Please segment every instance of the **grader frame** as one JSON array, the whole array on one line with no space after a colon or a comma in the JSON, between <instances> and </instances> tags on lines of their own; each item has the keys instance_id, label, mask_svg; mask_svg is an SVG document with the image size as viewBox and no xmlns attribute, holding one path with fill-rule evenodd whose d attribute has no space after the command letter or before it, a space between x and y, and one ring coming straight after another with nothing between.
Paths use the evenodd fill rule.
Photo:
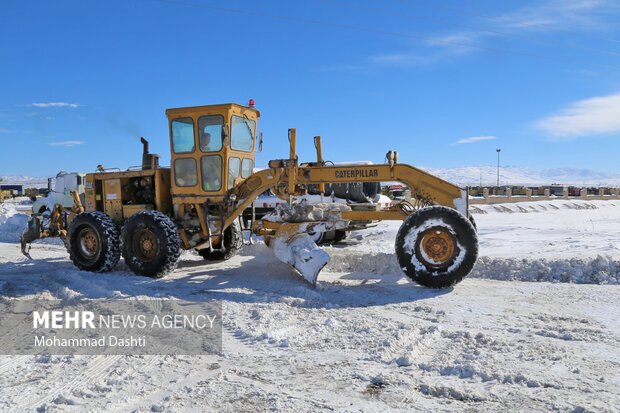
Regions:
<instances>
[{"instance_id":1,"label":"grader frame","mask_svg":"<svg viewBox=\"0 0 620 413\"><path fill-rule=\"evenodd\" d=\"M253 173L254 153L262 143L262 134L256 131L256 122L261 114L251 105L223 104L166 110L170 132L171 168L159 168L159 156L148 152L148 141L143 139L144 149L141 170L110 172L100 166L99 171L86 175L85 206L76 196L74 208L65 220L69 228L39 229L38 237L67 235L67 246L74 262L79 268L94 271L105 271L114 267L122 251L126 263L136 274L159 277L174 267L181 249L195 249L206 259L228 259L240 246L241 238L237 220L262 192L270 189L292 208L299 205L298 198L306 193L308 185L316 185L322 193L326 184L399 181L411 188L413 203L400 203L389 209L337 207L324 204L308 210L320 209L320 214L308 214L280 220L272 214L255 221L247 229L273 243L275 256L295 267L313 286L321 269L330 258L312 242L308 242L308 232L344 229L350 221L404 220L396 243L397 257L409 277L424 285L444 287L459 281L470 271L477 256L477 238L469 219L467 193L457 186L412 166L398 163L398 152L390 151L386 154L387 163L378 165L330 165L323 160L321 137L314 138L317 155L316 162L300 163L296 154L297 130L289 128L290 157L270 161L267 169ZM87 227L100 238L97 246L108 250L88 250L76 232ZM22 246L36 238L36 230L22 236Z\"/></svg>"}]
</instances>

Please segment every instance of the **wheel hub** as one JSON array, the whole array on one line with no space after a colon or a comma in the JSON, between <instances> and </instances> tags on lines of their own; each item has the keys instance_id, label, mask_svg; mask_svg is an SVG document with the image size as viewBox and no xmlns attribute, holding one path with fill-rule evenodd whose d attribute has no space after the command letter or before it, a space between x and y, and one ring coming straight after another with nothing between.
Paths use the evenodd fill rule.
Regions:
<instances>
[{"instance_id":1,"label":"wheel hub","mask_svg":"<svg viewBox=\"0 0 620 413\"><path fill-rule=\"evenodd\" d=\"M425 232L422 236L420 245L421 249L424 253L425 258L428 257L432 262L428 263L432 265L441 265L452 259L455 253L455 243L453 235L444 229L440 228L431 228Z\"/></svg>"},{"instance_id":2,"label":"wheel hub","mask_svg":"<svg viewBox=\"0 0 620 413\"><path fill-rule=\"evenodd\" d=\"M137 231L133 238L133 247L136 257L141 261L145 262L149 262L153 260L157 256L158 250L158 245L156 237L154 233L148 229L144 228Z\"/></svg>"},{"instance_id":3,"label":"wheel hub","mask_svg":"<svg viewBox=\"0 0 620 413\"><path fill-rule=\"evenodd\" d=\"M78 236L80 248L80 251L84 257L88 258L92 258L97 254L99 247L99 241L97 236L93 229L89 228L84 228L79 232Z\"/></svg>"}]
</instances>

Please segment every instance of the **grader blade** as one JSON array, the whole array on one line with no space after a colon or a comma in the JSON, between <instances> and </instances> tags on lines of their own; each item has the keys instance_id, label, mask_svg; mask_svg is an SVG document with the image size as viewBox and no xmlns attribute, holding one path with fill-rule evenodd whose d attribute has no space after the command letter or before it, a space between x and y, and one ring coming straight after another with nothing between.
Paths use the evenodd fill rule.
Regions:
<instances>
[{"instance_id":1,"label":"grader blade","mask_svg":"<svg viewBox=\"0 0 620 413\"><path fill-rule=\"evenodd\" d=\"M342 212L352 210L348 205L335 203L315 204L308 204L305 200L291 205L286 204L280 205L270 214L254 224L254 232L259 235L266 235L274 238L269 243L278 259L290 265L298 272L311 284L315 286L320 271L330 260L329 254L317 246L310 234L313 234L346 228L349 221L342 218Z\"/></svg>"},{"instance_id":2,"label":"grader blade","mask_svg":"<svg viewBox=\"0 0 620 413\"><path fill-rule=\"evenodd\" d=\"M32 260L32 258L29 252L31 248L30 244L34 241L42 237L41 223L41 219L40 215L32 215L28 220L28 224L26 229L23 232L20 237L21 251L23 255Z\"/></svg>"},{"instance_id":3,"label":"grader blade","mask_svg":"<svg viewBox=\"0 0 620 413\"><path fill-rule=\"evenodd\" d=\"M317 246L312 237L308 234L308 230L320 231L324 231L334 227L333 223L321 222L311 223L308 222L304 223L283 223L278 229L271 244L277 258L293 267L307 281L312 285L316 286L317 279L320 272L323 268L330 260L329 254Z\"/></svg>"},{"instance_id":4,"label":"grader blade","mask_svg":"<svg viewBox=\"0 0 620 413\"><path fill-rule=\"evenodd\" d=\"M55 204L51 212L47 211L40 213L34 213L28 218L27 227L20 236L21 251L27 258L32 259L29 253L31 248L31 243L36 240L51 237L59 237L65 243L66 229L66 222L65 215L69 212L60 204ZM76 191L71 191L75 204L71 211L75 213L84 212L80 202Z\"/></svg>"}]
</instances>

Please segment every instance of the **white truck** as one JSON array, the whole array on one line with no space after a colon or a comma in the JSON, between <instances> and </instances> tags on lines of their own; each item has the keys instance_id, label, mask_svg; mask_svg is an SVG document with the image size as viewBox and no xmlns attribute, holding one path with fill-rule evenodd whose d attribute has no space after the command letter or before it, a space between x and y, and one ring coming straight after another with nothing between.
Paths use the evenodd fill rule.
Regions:
<instances>
[{"instance_id":1,"label":"white truck","mask_svg":"<svg viewBox=\"0 0 620 413\"><path fill-rule=\"evenodd\" d=\"M78 192L83 203L84 202L85 184L85 173L61 171L53 178L48 179L48 192L46 196L34 202L32 208L32 213L42 213L47 210L51 211L56 204L60 204L67 208L71 208L74 202L70 192L74 190Z\"/></svg>"}]
</instances>

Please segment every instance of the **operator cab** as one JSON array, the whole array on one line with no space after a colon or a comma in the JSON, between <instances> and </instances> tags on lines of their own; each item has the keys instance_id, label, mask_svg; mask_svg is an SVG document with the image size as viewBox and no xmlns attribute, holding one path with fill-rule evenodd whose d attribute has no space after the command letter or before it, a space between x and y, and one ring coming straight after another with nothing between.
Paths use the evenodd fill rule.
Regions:
<instances>
[{"instance_id":1,"label":"operator cab","mask_svg":"<svg viewBox=\"0 0 620 413\"><path fill-rule=\"evenodd\" d=\"M254 152L256 148L256 124L260 114L256 109L236 104L212 105L170 109L166 110L169 123L171 149L172 195L182 203L190 201L187 197L222 199L229 190L252 174L254 166Z\"/></svg>"}]
</instances>

